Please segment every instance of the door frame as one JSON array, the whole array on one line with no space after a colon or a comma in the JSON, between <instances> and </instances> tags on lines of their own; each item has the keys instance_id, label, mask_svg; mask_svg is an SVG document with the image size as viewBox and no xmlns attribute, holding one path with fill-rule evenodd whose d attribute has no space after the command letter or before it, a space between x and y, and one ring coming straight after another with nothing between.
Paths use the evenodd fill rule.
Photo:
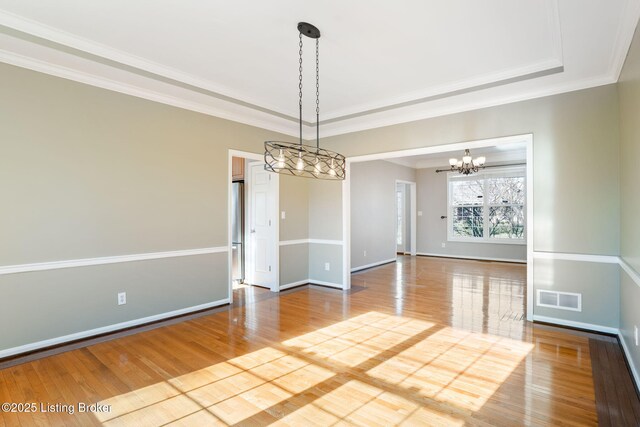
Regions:
<instances>
[{"instance_id":1,"label":"door frame","mask_svg":"<svg viewBox=\"0 0 640 427\"><path fill-rule=\"evenodd\" d=\"M394 195L398 184L405 184L409 186L409 192L405 191L405 197L409 196L410 200L410 211L409 209L410 219L411 235L409 237L410 242L408 251L411 256L416 256L417 252L417 199L417 186L416 182L401 180L396 178L395 182ZM397 246L396 244L395 252L397 252ZM397 230L397 220L396 222L396 232ZM396 215L397 213L397 206L396 208ZM405 248L405 253L406 252L406 245Z\"/></svg>"},{"instance_id":2,"label":"door frame","mask_svg":"<svg viewBox=\"0 0 640 427\"><path fill-rule=\"evenodd\" d=\"M534 287L533 280L534 220L534 196L533 173L534 168L533 145L533 133L524 134L437 145L426 147L356 156L346 158L346 176L342 186L343 265L343 289L347 290L351 288L351 259L350 255L351 245L351 215L350 176L352 163L386 159L425 154L432 154L463 150L467 148L471 149L501 145L517 142L525 142L526 150L526 218L527 230L526 234L527 256L527 298L526 302L527 312L527 321L533 321L534 297L533 291Z\"/></svg>"},{"instance_id":3,"label":"door frame","mask_svg":"<svg viewBox=\"0 0 640 427\"><path fill-rule=\"evenodd\" d=\"M233 303L232 257L232 157L241 157L253 161L261 161L264 165L264 155L231 149L228 150L227 191L227 210L228 268L228 283L229 303ZM279 264L279 218L277 215L279 208L279 175L273 172L275 189L275 196L276 216L274 220L275 226L275 234L274 251L275 259L274 264L276 281L270 290L274 292L279 292L280 273ZM250 183L245 179L245 193L250 192ZM247 251L250 249L247 245Z\"/></svg>"}]
</instances>

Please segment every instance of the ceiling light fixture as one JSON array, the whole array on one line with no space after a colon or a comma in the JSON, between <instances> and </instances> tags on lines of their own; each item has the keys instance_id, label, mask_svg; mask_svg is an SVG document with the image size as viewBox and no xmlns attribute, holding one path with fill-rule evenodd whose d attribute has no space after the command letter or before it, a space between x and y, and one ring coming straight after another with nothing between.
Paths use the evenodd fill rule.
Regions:
<instances>
[{"instance_id":1,"label":"ceiling light fixture","mask_svg":"<svg viewBox=\"0 0 640 427\"><path fill-rule=\"evenodd\" d=\"M485 165L486 158L483 156L472 159L469 149L465 149L464 154L462 160L458 160L454 158L449 159L450 169L452 171L457 171L464 175L468 175L472 173L478 172L479 169L483 169Z\"/></svg>"},{"instance_id":2,"label":"ceiling light fixture","mask_svg":"<svg viewBox=\"0 0 640 427\"><path fill-rule=\"evenodd\" d=\"M345 156L329 150L319 148L319 45L320 31L312 24L301 22L297 26L299 33L299 80L298 84L299 92L299 142L295 143L279 141L266 141L264 157L266 170L279 173L311 178L334 180L345 180ZM304 145L302 133L302 71L303 35L316 40L316 146Z\"/></svg>"}]
</instances>

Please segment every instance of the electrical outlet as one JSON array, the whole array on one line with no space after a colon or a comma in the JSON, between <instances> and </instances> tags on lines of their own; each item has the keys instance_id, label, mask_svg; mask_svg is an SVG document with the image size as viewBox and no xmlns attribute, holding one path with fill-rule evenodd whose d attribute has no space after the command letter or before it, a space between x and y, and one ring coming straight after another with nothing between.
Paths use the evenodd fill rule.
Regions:
<instances>
[{"instance_id":1,"label":"electrical outlet","mask_svg":"<svg viewBox=\"0 0 640 427\"><path fill-rule=\"evenodd\" d=\"M368 256L367 255L367 251L365 249L364 251L364 257Z\"/></svg>"},{"instance_id":2,"label":"electrical outlet","mask_svg":"<svg viewBox=\"0 0 640 427\"><path fill-rule=\"evenodd\" d=\"M441 247L444 248L446 247L446 243L442 242L444 243L441 243Z\"/></svg>"},{"instance_id":3,"label":"electrical outlet","mask_svg":"<svg viewBox=\"0 0 640 427\"><path fill-rule=\"evenodd\" d=\"M324 266L325 271L330 271L330 263L325 263L325 268Z\"/></svg>"},{"instance_id":4,"label":"electrical outlet","mask_svg":"<svg viewBox=\"0 0 640 427\"><path fill-rule=\"evenodd\" d=\"M285 211L281 211L281 219L284 220L286 219L286 213Z\"/></svg>"},{"instance_id":5,"label":"electrical outlet","mask_svg":"<svg viewBox=\"0 0 640 427\"><path fill-rule=\"evenodd\" d=\"M423 212L422 211L418 211L417 214L417 216L422 216L423 214Z\"/></svg>"},{"instance_id":6,"label":"electrical outlet","mask_svg":"<svg viewBox=\"0 0 640 427\"><path fill-rule=\"evenodd\" d=\"M635 345L638 346L639 344L638 327L636 326L634 326L635 330Z\"/></svg>"},{"instance_id":7,"label":"electrical outlet","mask_svg":"<svg viewBox=\"0 0 640 427\"><path fill-rule=\"evenodd\" d=\"M118 305L125 305L126 303L126 292L120 292L122 293L118 293L117 299L118 303Z\"/></svg>"}]
</instances>

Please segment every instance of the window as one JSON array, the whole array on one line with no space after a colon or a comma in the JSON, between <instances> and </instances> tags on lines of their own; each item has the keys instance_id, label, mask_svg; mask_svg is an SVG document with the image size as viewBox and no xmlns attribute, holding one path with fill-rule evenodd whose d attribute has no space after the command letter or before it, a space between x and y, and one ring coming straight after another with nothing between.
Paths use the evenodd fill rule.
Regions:
<instances>
[{"instance_id":1,"label":"window","mask_svg":"<svg viewBox=\"0 0 640 427\"><path fill-rule=\"evenodd\" d=\"M448 177L449 197L448 201L449 211L448 232L449 240L460 241L502 243L525 243L525 203L526 197L525 168L502 168L466 176L450 173Z\"/></svg>"}]
</instances>

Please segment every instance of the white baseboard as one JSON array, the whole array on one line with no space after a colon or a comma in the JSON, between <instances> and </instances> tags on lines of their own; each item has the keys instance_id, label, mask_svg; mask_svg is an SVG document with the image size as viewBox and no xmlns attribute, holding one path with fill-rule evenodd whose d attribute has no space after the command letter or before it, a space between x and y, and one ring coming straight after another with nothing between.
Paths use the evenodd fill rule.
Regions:
<instances>
[{"instance_id":1,"label":"white baseboard","mask_svg":"<svg viewBox=\"0 0 640 427\"><path fill-rule=\"evenodd\" d=\"M365 265L352 268L351 271L352 273L355 272L366 269L370 268L389 263L397 261L395 257L389 259Z\"/></svg>"},{"instance_id":2,"label":"white baseboard","mask_svg":"<svg viewBox=\"0 0 640 427\"><path fill-rule=\"evenodd\" d=\"M334 283L330 282L322 281L311 279L309 279L307 283L335 288L343 290L343 285L341 284Z\"/></svg>"},{"instance_id":3,"label":"white baseboard","mask_svg":"<svg viewBox=\"0 0 640 427\"><path fill-rule=\"evenodd\" d=\"M627 361L632 372L632 376L635 382L637 388L640 389L640 377L636 368L632 357L629 349L623 336L621 332L618 335L621 345L626 356Z\"/></svg>"},{"instance_id":4,"label":"white baseboard","mask_svg":"<svg viewBox=\"0 0 640 427\"><path fill-rule=\"evenodd\" d=\"M331 287L339 289L343 289L343 285L341 284L323 281L311 279L306 279L290 283L280 286L280 290L284 290L298 286L306 284L312 284L324 286Z\"/></svg>"},{"instance_id":5,"label":"white baseboard","mask_svg":"<svg viewBox=\"0 0 640 427\"><path fill-rule=\"evenodd\" d=\"M185 308L119 323L67 335L23 345L3 350L0 350L0 359L3 358L70 342L120 330L153 322L206 309L223 305L229 303L229 297L221 300Z\"/></svg>"},{"instance_id":6,"label":"white baseboard","mask_svg":"<svg viewBox=\"0 0 640 427\"><path fill-rule=\"evenodd\" d=\"M463 259L467 259L487 261L507 262L516 263L527 263L527 260L517 259L496 258L486 257L469 256L461 255L440 254L434 253L426 253L418 252L417 255L422 256L427 256L448 258Z\"/></svg>"},{"instance_id":7,"label":"white baseboard","mask_svg":"<svg viewBox=\"0 0 640 427\"><path fill-rule=\"evenodd\" d=\"M617 328L610 327L586 323L544 316L533 314L533 320L536 321L565 326L605 333L616 335L620 334L619 333L619 329Z\"/></svg>"},{"instance_id":8,"label":"white baseboard","mask_svg":"<svg viewBox=\"0 0 640 427\"><path fill-rule=\"evenodd\" d=\"M310 283L309 279L306 279L290 283L283 285L280 286L280 290L284 290L298 286L304 285Z\"/></svg>"}]
</instances>

